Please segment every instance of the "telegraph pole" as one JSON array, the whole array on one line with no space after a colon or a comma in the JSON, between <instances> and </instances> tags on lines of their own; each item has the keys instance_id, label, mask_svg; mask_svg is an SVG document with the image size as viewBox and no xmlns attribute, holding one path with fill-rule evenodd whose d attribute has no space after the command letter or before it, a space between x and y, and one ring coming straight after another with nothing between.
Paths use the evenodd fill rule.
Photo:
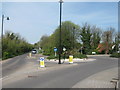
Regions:
<instances>
[{"instance_id":1,"label":"telegraph pole","mask_svg":"<svg viewBox=\"0 0 120 90\"><path fill-rule=\"evenodd\" d=\"M63 1L61 0L59 1L60 5L60 30L59 43L59 60L58 64L61 64L61 21L62 9L62 5Z\"/></svg>"}]
</instances>

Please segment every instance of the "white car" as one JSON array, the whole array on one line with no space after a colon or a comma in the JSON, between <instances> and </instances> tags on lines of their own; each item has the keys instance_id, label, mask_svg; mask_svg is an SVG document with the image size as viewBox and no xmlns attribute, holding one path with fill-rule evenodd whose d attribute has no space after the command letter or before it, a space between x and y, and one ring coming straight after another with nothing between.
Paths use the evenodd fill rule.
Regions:
<instances>
[{"instance_id":1,"label":"white car","mask_svg":"<svg viewBox=\"0 0 120 90\"><path fill-rule=\"evenodd\" d=\"M37 52L36 48L35 50L34 48L32 51L32 54L36 54Z\"/></svg>"}]
</instances>

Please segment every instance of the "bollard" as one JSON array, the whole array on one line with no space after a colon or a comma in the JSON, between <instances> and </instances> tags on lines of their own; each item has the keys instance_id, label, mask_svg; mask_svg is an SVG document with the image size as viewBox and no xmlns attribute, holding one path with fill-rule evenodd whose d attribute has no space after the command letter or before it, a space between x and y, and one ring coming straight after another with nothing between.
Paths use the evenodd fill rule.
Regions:
<instances>
[{"instance_id":1,"label":"bollard","mask_svg":"<svg viewBox=\"0 0 120 90\"><path fill-rule=\"evenodd\" d=\"M73 63L73 56L71 54L69 57L69 64Z\"/></svg>"},{"instance_id":2,"label":"bollard","mask_svg":"<svg viewBox=\"0 0 120 90\"><path fill-rule=\"evenodd\" d=\"M29 57L31 57L31 53L29 53Z\"/></svg>"},{"instance_id":3,"label":"bollard","mask_svg":"<svg viewBox=\"0 0 120 90\"><path fill-rule=\"evenodd\" d=\"M44 57L40 57L40 66L41 68L45 67L44 62Z\"/></svg>"}]
</instances>

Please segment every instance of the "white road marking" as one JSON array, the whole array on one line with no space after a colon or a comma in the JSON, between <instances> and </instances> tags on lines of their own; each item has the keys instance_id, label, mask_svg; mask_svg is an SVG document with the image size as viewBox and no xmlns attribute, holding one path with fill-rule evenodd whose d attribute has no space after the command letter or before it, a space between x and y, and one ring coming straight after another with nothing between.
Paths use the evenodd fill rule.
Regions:
<instances>
[{"instance_id":1,"label":"white road marking","mask_svg":"<svg viewBox=\"0 0 120 90\"><path fill-rule=\"evenodd\" d=\"M0 80L2 80L8 78L8 76L4 76L6 77L0 78Z\"/></svg>"}]
</instances>

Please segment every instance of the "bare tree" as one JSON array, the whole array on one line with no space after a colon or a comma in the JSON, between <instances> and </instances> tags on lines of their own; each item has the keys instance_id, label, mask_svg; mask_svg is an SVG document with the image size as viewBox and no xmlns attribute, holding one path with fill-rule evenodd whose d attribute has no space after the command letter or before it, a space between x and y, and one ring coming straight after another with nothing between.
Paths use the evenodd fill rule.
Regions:
<instances>
[{"instance_id":1,"label":"bare tree","mask_svg":"<svg viewBox=\"0 0 120 90\"><path fill-rule=\"evenodd\" d=\"M111 44L113 43L113 39L115 30L113 27L109 27L106 32L105 30L102 35L102 37L103 45L105 49L105 53L108 54L111 48Z\"/></svg>"}]
</instances>

